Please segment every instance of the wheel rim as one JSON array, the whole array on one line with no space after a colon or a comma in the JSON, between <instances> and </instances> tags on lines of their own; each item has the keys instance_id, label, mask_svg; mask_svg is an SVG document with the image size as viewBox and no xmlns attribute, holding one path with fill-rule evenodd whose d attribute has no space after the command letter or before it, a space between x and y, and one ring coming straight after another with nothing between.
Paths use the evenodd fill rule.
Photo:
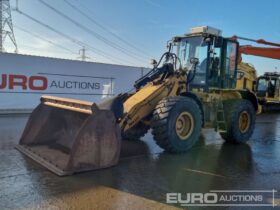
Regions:
<instances>
[{"instance_id":1,"label":"wheel rim","mask_svg":"<svg viewBox=\"0 0 280 210\"><path fill-rule=\"evenodd\" d=\"M178 136L181 140L187 140L190 135L192 134L194 127L194 121L192 115L188 112L183 112L177 117L176 124L176 132Z\"/></svg>"},{"instance_id":2,"label":"wheel rim","mask_svg":"<svg viewBox=\"0 0 280 210\"><path fill-rule=\"evenodd\" d=\"M239 130L242 132L240 133L244 133L247 132L250 126L250 121L251 121L249 113L247 111L243 111L243 113L242 111L239 117Z\"/></svg>"}]
</instances>

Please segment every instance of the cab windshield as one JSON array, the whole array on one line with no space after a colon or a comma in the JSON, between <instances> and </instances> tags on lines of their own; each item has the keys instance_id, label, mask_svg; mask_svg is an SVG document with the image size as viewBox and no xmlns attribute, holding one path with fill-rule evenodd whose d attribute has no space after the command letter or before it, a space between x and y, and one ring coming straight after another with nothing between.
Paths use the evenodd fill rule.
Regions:
<instances>
[{"instance_id":1,"label":"cab windshield","mask_svg":"<svg viewBox=\"0 0 280 210\"><path fill-rule=\"evenodd\" d=\"M191 64L190 62L191 58L198 58L200 62L207 58L207 44L204 42L202 37L189 37L191 38L186 38L181 40L177 45L177 55L181 62L182 68L190 68Z\"/></svg>"},{"instance_id":2,"label":"cab windshield","mask_svg":"<svg viewBox=\"0 0 280 210\"><path fill-rule=\"evenodd\" d=\"M267 82L265 78L260 78L258 81L258 88L257 86L258 91L266 91L267 89Z\"/></svg>"},{"instance_id":3,"label":"cab windshield","mask_svg":"<svg viewBox=\"0 0 280 210\"><path fill-rule=\"evenodd\" d=\"M206 81L207 63L208 48L208 44L204 42L204 38L202 37L188 37L190 38L185 38L181 40L177 43L177 54L180 62L181 68L189 70L191 70L192 65L190 61L191 61L192 58L196 58L200 61L196 67L196 76L195 76L193 81L191 82L194 84L201 85L205 85Z\"/></svg>"}]
</instances>

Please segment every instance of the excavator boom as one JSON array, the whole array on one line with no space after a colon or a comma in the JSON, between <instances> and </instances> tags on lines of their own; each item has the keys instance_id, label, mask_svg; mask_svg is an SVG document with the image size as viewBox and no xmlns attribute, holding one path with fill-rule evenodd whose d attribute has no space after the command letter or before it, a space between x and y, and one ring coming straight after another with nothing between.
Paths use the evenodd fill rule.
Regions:
<instances>
[{"instance_id":1,"label":"excavator boom","mask_svg":"<svg viewBox=\"0 0 280 210\"><path fill-rule=\"evenodd\" d=\"M280 48L274 48L256 47L248 45L244 46L241 46L239 49L239 53L242 54L258 56L263 57L275 59L280 59Z\"/></svg>"},{"instance_id":2,"label":"excavator boom","mask_svg":"<svg viewBox=\"0 0 280 210\"><path fill-rule=\"evenodd\" d=\"M256 56L269 58L276 59L280 59L280 45L279 43L269 42L263 39L258 39L258 40L247 38L237 36L233 36L232 39L235 40L240 39L242 40L254 42L258 44L268 45L274 47L259 47L248 45L240 46L239 49L239 58L240 56L239 62L241 62L241 55L243 54Z\"/></svg>"}]
</instances>

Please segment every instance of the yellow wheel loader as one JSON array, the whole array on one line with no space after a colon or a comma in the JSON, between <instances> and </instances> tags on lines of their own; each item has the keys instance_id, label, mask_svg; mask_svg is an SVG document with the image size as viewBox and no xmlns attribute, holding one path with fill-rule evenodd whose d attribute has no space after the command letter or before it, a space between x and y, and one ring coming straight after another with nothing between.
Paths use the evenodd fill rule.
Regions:
<instances>
[{"instance_id":1,"label":"yellow wheel loader","mask_svg":"<svg viewBox=\"0 0 280 210\"><path fill-rule=\"evenodd\" d=\"M280 109L280 73L278 72L266 72L265 74L259 77L258 76L257 82L256 91L259 103L264 108L262 108L264 112L267 111L279 111Z\"/></svg>"},{"instance_id":2,"label":"yellow wheel loader","mask_svg":"<svg viewBox=\"0 0 280 210\"><path fill-rule=\"evenodd\" d=\"M163 54L159 62L154 61L154 69L134 83L135 91L119 95L99 104L49 96L42 96L40 105L32 113L17 147L20 151L59 175L68 175L78 172L109 167L117 164L119 157L122 138L138 138L143 136L150 128L157 144L167 152L176 153L187 152L198 140L202 128L215 128L226 141L236 143L246 142L252 134L254 129L256 112L258 105L255 95L250 90L236 90L237 61L239 45L237 41L230 38L221 37L221 31L210 27L198 27L193 29L190 34L174 37L169 43L168 51Z\"/></svg>"}]
</instances>

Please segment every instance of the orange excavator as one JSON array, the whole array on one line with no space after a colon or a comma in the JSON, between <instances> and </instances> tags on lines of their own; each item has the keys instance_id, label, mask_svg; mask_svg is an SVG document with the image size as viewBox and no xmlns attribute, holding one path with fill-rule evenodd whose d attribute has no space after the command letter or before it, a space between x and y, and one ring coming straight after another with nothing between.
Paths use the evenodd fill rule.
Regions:
<instances>
[{"instance_id":1,"label":"orange excavator","mask_svg":"<svg viewBox=\"0 0 280 210\"><path fill-rule=\"evenodd\" d=\"M239 57L238 62L239 60L238 70L239 68L237 79L237 89L249 89L255 92L258 98L259 103L262 107L262 111L275 110L280 110L280 72L267 72L262 75L257 77L256 71L254 67L246 63L242 62L242 54L269 58L276 59L280 60L280 44L266 41L262 39L257 40L235 36L231 37L235 40L240 39L242 40L254 42L258 44L268 45L274 47L259 47L248 45L240 46L239 51Z\"/></svg>"},{"instance_id":2,"label":"orange excavator","mask_svg":"<svg viewBox=\"0 0 280 210\"><path fill-rule=\"evenodd\" d=\"M266 48L268 47L257 47L249 45L245 45L240 47L239 50L239 54L253 55L256 56L265 57L275 59L280 59L280 44L271 42L268 42L262 39L260 39L256 40L242 37L234 36L233 35L233 39L239 39L254 42L258 44L268 45L271 46L275 46L272 48L273 47Z\"/></svg>"}]
</instances>

